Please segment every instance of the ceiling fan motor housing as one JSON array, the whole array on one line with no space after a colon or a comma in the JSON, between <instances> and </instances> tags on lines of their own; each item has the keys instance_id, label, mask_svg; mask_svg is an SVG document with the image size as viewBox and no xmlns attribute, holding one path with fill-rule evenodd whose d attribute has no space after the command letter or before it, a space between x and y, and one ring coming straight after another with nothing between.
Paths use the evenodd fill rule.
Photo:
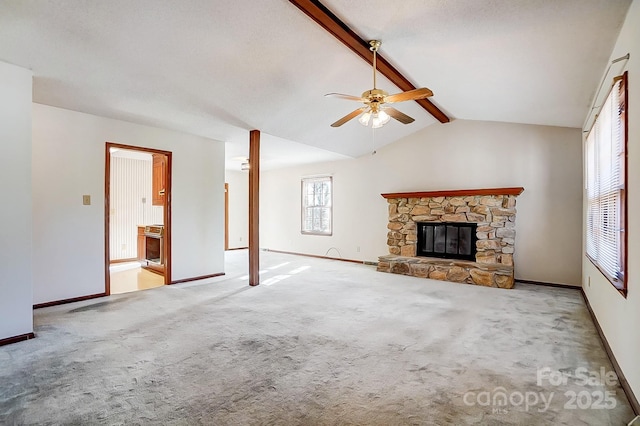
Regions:
<instances>
[{"instance_id":1,"label":"ceiling fan motor housing","mask_svg":"<svg viewBox=\"0 0 640 426\"><path fill-rule=\"evenodd\" d=\"M374 101L383 102L385 97L389 95L386 91L379 89L372 89L362 93L362 98L368 99L370 103L371 102Z\"/></svg>"}]
</instances>

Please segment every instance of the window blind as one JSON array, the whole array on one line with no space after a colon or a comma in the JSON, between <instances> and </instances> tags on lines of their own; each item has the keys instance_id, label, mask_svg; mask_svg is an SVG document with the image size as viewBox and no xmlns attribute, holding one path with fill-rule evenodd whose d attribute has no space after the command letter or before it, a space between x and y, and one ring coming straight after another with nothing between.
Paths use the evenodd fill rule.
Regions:
<instances>
[{"instance_id":1,"label":"window blind","mask_svg":"<svg viewBox=\"0 0 640 426\"><path fill-rule=\"evenodd\" d=\"M625 119L626 87L626 74L621 78L617 78L611 91L604 103L586 140L585 154L587 181L587 217L586 250L588 255L607 277L614 282L621 280L623 275L623 236L624 228L623 217L625 181L624 175L625 169L626 127Z\"/></svg>"}]
</instances>

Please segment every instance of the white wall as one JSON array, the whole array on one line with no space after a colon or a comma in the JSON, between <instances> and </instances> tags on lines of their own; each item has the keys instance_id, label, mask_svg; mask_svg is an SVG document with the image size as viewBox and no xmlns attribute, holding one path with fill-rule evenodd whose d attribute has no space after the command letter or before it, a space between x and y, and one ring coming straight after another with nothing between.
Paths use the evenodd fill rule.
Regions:
<instances>
[{"instance_id":1,"label":"white wall","mask_svg":"<svg viewBox=\"0 0 640 426\"><path fill-rule=\"evenodd\" d=\"M582 192L581 133L579 129L488 122L457 120L445 125L433 125L404 139L378 150L376 155L367 155L357 159L263 172L261 183L261 247L273 249L367 261L377 261L377 257L389 253L386 245L387 203L380 193L430 190L463 189L522 186L526 189L517 201L515 260L517 278L537 281L580 285ZM300 179L306 175L333 174L334 188L334 223L333 236L309 236L300 234Z\"/></svg>"},{"instance_id":2,"label":"white wall","mask_svg":"<svg viewBox=\"0 0 640 426\"><path fill-rule=\"evenodd\" d=\"M142 147L154 148L173 152L172 211L172 280L195 277L224 271L224 217L224 144L204 138L37 104L33 104L33 142L34 304L104 292L105 247L104 242L104 201L105 145L106 141ZM91 195L91 206L82 206L82 194Z\"/></svg>"},{"instance_id":3,"label":"white wall","mask_svg":"<svg viewBox=\"0 0 640 426\"><path fill-rule=\"evenodd\" d=\"M31 218L32 204L31 175L31 119L32 75L31 71L0 61L0 198L0 340L33 332L32 299L32 224Z\"/></svg>"},{"instance_id":4,"label":"white wall","mask_svg":"<svg viewBox=\"0 0 640 426\"><path fill-rule=\"evenodd\" d=\"M248 247L248 172L243 172L226 170L226 181L229 185L229 248L241 248Z\"/></svg>"},{"instance_id":5,"label":"white wall","mask_svg":"<svg viewBox=\"0 0 640 426\"><path fill-rule=\"evenodd\" d=\"M617 360L636 397L640 399L640 363L638 359L640 352L640 334L636 328L640 322L640 265L637 261L640 257L640 224L636 221L640 210L640 147L638 143L640 135L640 1L634 0L628 12L627 17L611 56L611 60L630 53L630 58L627 64L628 76L628 211L629 222L627 230L628 238L628 296L624 299L584 255L582 260L583 274L583 288L593 309L598 321Z\"/></svg>"}]
</instances>

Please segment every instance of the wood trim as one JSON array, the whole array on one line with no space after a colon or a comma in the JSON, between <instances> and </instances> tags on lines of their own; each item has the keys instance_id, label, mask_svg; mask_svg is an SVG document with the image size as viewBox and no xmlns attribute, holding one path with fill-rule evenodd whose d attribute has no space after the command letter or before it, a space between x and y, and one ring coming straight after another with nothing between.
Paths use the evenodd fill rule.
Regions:
<instances>
[{"instance_id":1,"label":"wood trim","mask_svg":"<svg viewBox=\"0 0 640 426\"><path fill-rule=\"evenodd\" d=\"M625 71L622 76L621 91L622 103L624 106L621 113L624 124L625 138L623 143L624 155L624 187L621 196L621 209L623 229L621 241L622 259L623 287L622 291L625 298L627 297L628 281L628 193L628 136L629 132L628 119L628 71Z\"/></svg>"},{"instance_id":2,"label":"wood trim","mask_svg":"<svg viewBox=\"0 0 640 426\"><path fill-rule=\"evenodd\" d=\"M141 265L141 268L145 270L161 276L165 277L165 270L164 265L160 265L158 266L154 264L150 263L145 264L147 265ZM165 280L164 284L167 284Z\"/></svg>"},{"instance_id":3,"label":"wood trim","mask_svg":"<svg viewBox=\"0 0 640 426\"><path fill-rule=\"evenodd\" d=\"M224 251L229 250L229 193L229 184L225 182L224 187Z\"/></svg>"},{"instance_id":4,"label":"wood trim","mask_svg":"<svg viewBox=\"0 0 640 426\"><path fill-rule=\"evenodd\" d=\"M105 269L104 273L105 275L105 295L110 295L110 267L109 269L110 261L110 159L111 161L110 149L113 145L108 142L105 145L105 163L104 196L104 206L105 210L104 215L104 229L105 263L104 261Z\"/></svg>"},{"instance_id":5,"label":"wood trim","mask_svg":"<svg viewBox=\"0 0 640 426\"><path fill-rule=\"evenodd\" d=\"M113 142L107 142L109 145L109 147L130 150L145 152L152 154L156 153L157 154L163 154L169 156L173 153L172 152L158 149L131 145L127 145Z\"/></svg>"},{"instance_id":6,"label":"wood trim","mask_svg":"<svg viewBox=\"0 0 640 426\"><path fill-rule=\"evenodd\" d=\"M530 280L518 279L516 277L515 281L516 283L520 283L538 285L552 287L560 288L564 288L576 290L581 290L581 286L575 286L567 284L559 283L554 283L535 281Z\"/></svg>"},{"instance_id":7,"label":"wood trim","mask_svg":"<svg viewBox=\"0 0 640 426\"><path fill-rule=\"evenodd\" d=\"M110 295L110 272L109 267L110 263L110 159L111 161L110 149L115 148L165 155L166 159L165 165L166 169L165 177L166 181L165 192L165 201L163 211L164 224L165 228L164 239L164 256L165 260L164 283L168 284L171 280L171 206L172 198L171 194L172 188L172 152L157 149L121 144L107 141L105 144L105 181L104 198L105 212L104 217L105 273L105 295Z\"/></svg>"},{"instance_id":8,"label":"wood trim","mask_svg":"<svg viewBox=\"0 0 640 426\"><path fill-rule=\"evenodd\" d=\"M293 255L308 257L324 259L341 261L360 264L373 264L376 262L369 262L350 259L332 257L319 255L307 254L303 253L293 252L279 250L267 249L263 249L266 251L277 253Z\"/></svg>"},{"instance_id":9,"label":"wood trim","mask_svg":"<svg viewBox=\"0 0 640 426\"><path fill-rule=\"evenodd\" d=\"M259 273L259 193L260 171L260 130L250 130L249 163L249 237L249 283L252 287L258 285L260 280Z\"/></svg>"},{"instance_id":10,"label":"wood trim","mask_svg":"<svg viewBox=\"0 0 640 426\"><path fill-rule=\"evenodd\" d=\"M229 248L225 250L227 251L242 250L247 249L249 248L245 246L246 247L243 247Z\"/></svg>"},{"instance_id":11,"label":"wood trim","mask_svg":"<svg viewBox=\"0 0 640 426\"><path fill-rule=\"evenodd\" d=\"M445 190L431 191L413 192L391 193L380 194L386 199L401 198L419 198L447 196L454 196L499 195L511 195L518 196L524 191L524 187L509 187L505 188L470 189L456 190Z\"/></svg>"},{"instance_id":12,"label":"wood trim","mask_svg":"<svg viewBox=\"0 0 640 426\"><path fill-rule=\"evenodd\" d=\"M136 258L118 259L114 260L110 260L110 264L112 264L125 263L138 261L139 260L136 256Z\"/></svg>"},{"instance_id":13,"label":"wood trim","mask_svg":"<svg viewBox=\"0 0 640 426\"><path fill-rule=\"evenodd\" d=\"M289 0L294 5L363 59L369 64L373 66L373 54L369 49L369 43L353 31L349 27L327 8L317 0ZM413 90L417 88L411 82L394 67L378 52L377 57L377 67L378 71L389 79L394 84L403 91ZM446 123L450 121L449 117L428 99L415 100L421 106L435 118L442 123Z\"/></svg>"},{"instance_id":14,"label":"wood trim","mask_svg":"<svg viewBox=\"0 0 640 426\"><path fill-rule=\"evenodd\" d=\"M26 340L32 339L36 337L34 333L30 332L25 334L14 336L7 338L0 339L0 346L2 346L15 343Z\"/></svg>"},{"instance_id":15,"label":"wood trim","mask_svg":"<svg viewBox=\"0 0 640 426\"><path fill-rule=\"evenodd\" d=\"M109 295L105 292L106 293L100 293L82 296L78 297L47 302L33 305L33 309L37 309L71 303L88 300L96 298L105 297Z\"/></svg>"},{"instance_id":16,"label":"wood trim","mask_svg":"<svg viewBox=\"0 0 640 426\"><path fill-rule=\"evenodd\" d=\"M175 284L190 282L205 279L212 278L220 276L224 276L226 274L223 272L219 272L221 273L217 273L206 275L188 278L172 281L168 284L174 285L172 284Z\"/></svg>"},{"instance_id":17,"label":"wood trim","mask_svg":"<svg viewBox=\"0 0 640 426\"><path fill-rule=\"evenodd\" d=\"M635 414L636 415L640 415L640 404L629 384L612 350L600 325L583 288L580 288L582 296L596 329L617 376L621 386Z\"/></svg>"},{"instance_id":18,"label":"wood trim","mask_svg":"<svg viewBox=\"0 0 640 426\"><path fill-rule=\"evenodd\" d=\"M172 271L172 152L164 152L166 156L165 192L164 217L164 254L165 263L164 280L165 284L171 283Z\"/></svg>"}]
</instances>

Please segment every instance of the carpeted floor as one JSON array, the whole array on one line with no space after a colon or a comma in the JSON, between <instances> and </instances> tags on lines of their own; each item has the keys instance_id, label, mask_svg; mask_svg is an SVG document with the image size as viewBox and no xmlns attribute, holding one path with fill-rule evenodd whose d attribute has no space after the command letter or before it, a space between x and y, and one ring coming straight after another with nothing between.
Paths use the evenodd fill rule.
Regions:
<instances>
[{"instance_id":1,"label":"carpeted floor","mask_svg":"<svg viewBox=\"0 0 640 426\"><path fill-rule=\"evenodd\" d=\"M246 251L228 252L227 275L204 283L175 285L34 311L37 339L0 347L0 424L73 424L260 425L264 424L301 425L453 425L476 424L507 425L624 425L634 416L618 382L606 386L600 372L613 371L578 290L519 284L511 291L379 273L371 266L265 252L261 253L262 285L251 289L246 282Z\"/></svg>"}]
</instances>

